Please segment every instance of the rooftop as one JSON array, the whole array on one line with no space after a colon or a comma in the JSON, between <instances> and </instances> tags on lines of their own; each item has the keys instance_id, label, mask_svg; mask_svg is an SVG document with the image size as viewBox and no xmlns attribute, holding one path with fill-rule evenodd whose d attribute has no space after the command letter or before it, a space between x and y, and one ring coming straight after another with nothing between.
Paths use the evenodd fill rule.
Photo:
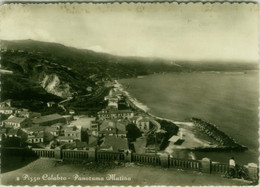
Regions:
<instances>
[{"instance_id":1,"label":"rooftop","mask_svg":"<svg viewBox=\"0 0 260 187\"><path fill-rule=\"evenodd\" d=\"M49 126L47 127L46 127L45 131L50 132L58 132L60 130L56 128L58 127L53 126Z\"/></svg>"},{"instance_id":2,"label":"rooftop","mask_svg":"<svg viewBox=\"0 0 260 187\"><path fill-rule=\"evenodd\" d=\"M110 136L106 136L104 139L103 143L101 145L101 149L102 147L105 148L111 148L112 146L113 151L124 150L125 150L129 149L127 139L125 138Z\"/></svg>"},{"instance_id":3,"label":"rooftop","mask_svg":"<svg viewBox=\"0 0 260 187\"><path fill-rule=\"evenodd\" d=\"M44 131L46 127L37 125L35 125L31 127L26 129L28 131L35 132Z\"/></svg>"},{"instance_id":4,"label":"rooftop","mask_svg":"<svg viewBox=\"0 0 260 187\"><path fill-rule=\"evenodd\" d=\"M17 123L20 123L26 120L26 118L17 117L13 117L8 119L7 119L2 122L6 122Z\"/></svg>"},{"instance_id":5,"label":"rooftop","mask_svg":"<svg viewBox=\"0 0 260 187\"><path fill-rule=\"evenodd\" d=\"M35 118L32 120L34 124L35 123L42 123L51 121L60 119L64 119L63 118L61 115L57 114L49 114L51 115L40 116L42 117Z\"/></svg>"},{"instance_id":6,"label":"rooftop","mask_svg":"<svg viewBox=\"0 0 260 187\"><path fill-rule=\"evenodd\" d=\"M113 109L115 110L111 109L104 109L100 111L99 110L98 114L111 114L126 113L133 113L133 111L128 109L123 110L119 110Z\"/></svg>"},{"instance_id":7,"label":"rooftop","mask_svg":"<svg viewBox=\"0 0 260 187\"><path fill-rule=\"evenodd\" d=\"M107 132L106 129L110 127L110 128L114 129L113 130L109 132L120 133L124 133L128 132L126 130L126 124L123 123L123 122L115 120L104 120L102 124L100 126L100 132L106 133Z\"/></svg>"},{"instance_id":8,"label":"rooftop","mask_svg":"<svg viewBox=\"0 0 260 187\"><path fill-rule=\"evenodd\" d=\"M66 126L65 128L64 126L64 131L67 132L72 132L78 131L82 130L78 127L74 126Z\"/></svg>"},{"instance_id":9,"label":"rooftop","mask_svg":"<svg viewBox=\"0 0 260 187\"><path fill-rule=\"evenodd\" d=\"M17 135L17 134L19 130L20 129L10 129L7 134L10 135Z\"/></svg>"},{"instance_id":10,"label":"rooftop","mask_svg":"<svg viewBox=\"0 0 260 187\"><path fill-rule=\"evenodd\" d=\"M6 106L8 107L0 107L0 110L15 110L17 108Z\"/></svg>"},{"instance_id":11,"label":"rooftop","mask_svg":"<svg viewBox=\"0 0 260 187\"><path fill-rule=\"evenodd\" d=\"M28 138L44 138L44 134L45 133L42 132L38 133L34 135L29 135Z\"/></svg>"},{"instance_id":12,"label":"rooftop","mask_svg":"<svg viewBox=\"0 0 260 187\"><path fill-rule=\"evenodd\" d=\"M177 142L180 138L179 136L174 135L167 141L173 142L173 143Z\"/></svg>"}]
</instances>

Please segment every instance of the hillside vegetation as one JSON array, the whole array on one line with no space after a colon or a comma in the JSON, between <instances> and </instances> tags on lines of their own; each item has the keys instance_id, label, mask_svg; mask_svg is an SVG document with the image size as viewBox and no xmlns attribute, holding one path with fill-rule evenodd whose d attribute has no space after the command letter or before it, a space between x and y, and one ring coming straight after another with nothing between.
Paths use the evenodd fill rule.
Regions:
<instances>
[{"instance_id":1,"label":"hillside vegetation","mask_svg":"<svg viewBox=\"0 0 260 187\"><path fill-rule=\"evenodd\" d=\"M12 41L7 41L1 40L1 100L10 99L18 100L35 103L45 103L49 101L60 101L69 97L85 96L75 100L72 107L79 108L88 103L89 107L93 107L102 100L103 96L108 91L103 89L104 85L104 81L114 79L133 77L155 73L170 72L211 71L239 71L257 69L257 64L198 63L182 62L175 62L167 60L155 58L131 57L123 57L102 53L98 53L93 51L74 48L55 43L50 43L30 40ZM85 97L92 94L94 97ZM91 102L88 101L90 98Z\"/></svg>"}]
</instances>

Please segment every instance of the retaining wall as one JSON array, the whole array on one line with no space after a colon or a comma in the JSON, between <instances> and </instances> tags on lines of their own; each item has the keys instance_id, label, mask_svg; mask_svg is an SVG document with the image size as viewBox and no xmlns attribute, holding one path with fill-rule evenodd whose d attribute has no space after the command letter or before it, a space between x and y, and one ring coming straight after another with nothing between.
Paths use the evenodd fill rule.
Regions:
<instances>
[{"instance_id":1,"label":"retaining wall","mask_svg":"<svg viewBox=\"0 0 260 187\"><path fill-rule=\"evenodd\" d=\"M218 173L225 174L229 169L229 164L225 163L212 162L209 158L204 158L201 160L193 160L172 158L166 154L162 155L140 154L129 152L131 151L124 152L102 151L94 149L84 150L75 150L49 149L44 149L34 148L30 149L16 148L2 148L1 151L2 153L12 155L31 156L44 157L58 159L67 160L65 159L74 160L101 161L112 161L133 162L158 166L169 168L175 168L189 170L199 171L205 173ZM258 181L258 177L259 169L256 164L250 163L250 164L243 166L246 169L251 180Z\"/></svg>"}]
</instances>

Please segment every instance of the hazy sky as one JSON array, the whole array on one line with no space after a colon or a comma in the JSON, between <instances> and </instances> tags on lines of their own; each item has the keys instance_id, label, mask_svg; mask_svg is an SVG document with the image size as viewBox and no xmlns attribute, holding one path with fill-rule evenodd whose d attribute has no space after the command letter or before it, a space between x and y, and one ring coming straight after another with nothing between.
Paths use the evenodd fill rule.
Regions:
<instances>
[{"instance_id":1,"label":"hazy sky","mask_svg":"<svg viewBox=\"0 0 260 187\"><path fill-rule=\"evenodd\" d=\"M140 5L132 4L63 4L38 4L30 5L22 4L2 5L0 12L0 38L7 40L15 40L30 39L51 42L61 43L68 46L87 49L125 56L134 56L157 57L165 58L174 60L215 61L256 62L258 58L258 8L256 4L237 4L219 3L202 5L201 3L177 4L178 3L167 4L144 4Z\"/></svg>"}]
</instances>

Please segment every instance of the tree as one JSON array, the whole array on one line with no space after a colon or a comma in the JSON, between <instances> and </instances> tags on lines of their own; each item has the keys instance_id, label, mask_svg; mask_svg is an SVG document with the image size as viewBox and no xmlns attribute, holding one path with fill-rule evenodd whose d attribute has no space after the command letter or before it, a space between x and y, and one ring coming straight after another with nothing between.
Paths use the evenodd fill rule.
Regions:
<instances>
[{"instance_id":1,"label":"tree","mask_svg":"<svg viewBox=\"0 0 260 187\"><path fill-rule=\"evenodd\" d=\"M126 126L127 134L127 138L134 141L138 138L142 136L142 134L140 130L133 124L129 124Z\"/></svg>"}]
</instances>

